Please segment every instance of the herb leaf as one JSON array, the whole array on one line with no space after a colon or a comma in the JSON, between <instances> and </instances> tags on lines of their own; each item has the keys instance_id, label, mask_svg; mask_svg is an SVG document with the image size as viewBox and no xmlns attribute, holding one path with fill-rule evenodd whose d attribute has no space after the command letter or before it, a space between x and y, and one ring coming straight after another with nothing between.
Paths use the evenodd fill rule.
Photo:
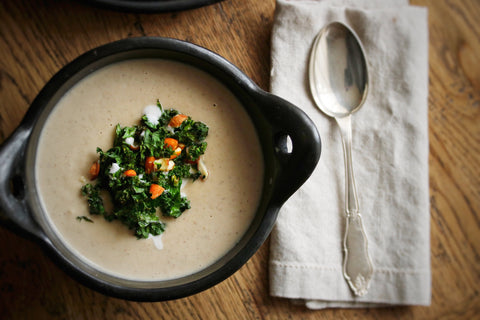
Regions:
<instances>
[{"instance_id":1,"label":"herb leaf","mask_svg":"<svg viewBox=\"0 0 480 320\"><path fill-rule=\"evenodd\" d=\"M75 218L79 221L80 221L84 220L88 222L93 223L93 222L94 221L89 218L85 216L78 216Z\"/></svg>"}]
</instances>

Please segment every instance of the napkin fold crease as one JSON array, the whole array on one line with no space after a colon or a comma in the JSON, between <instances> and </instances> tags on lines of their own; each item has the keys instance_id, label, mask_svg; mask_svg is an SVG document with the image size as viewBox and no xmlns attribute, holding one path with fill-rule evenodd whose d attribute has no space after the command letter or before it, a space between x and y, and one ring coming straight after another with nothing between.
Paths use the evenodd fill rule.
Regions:
<instances>
[{"instance_id":1,"label":"napkin fold crease","mask_svg":"<svg viewBox=\"0 0 480 320\"><path fill-rule=\"evenodd\" d=\"M427 12L426 8L410 6L406 0L316 0L277 0L272 40L271 92L293 103L305 111L315 123L322 139L322 154L318 165L311 177L287 202L281 210L270 240L270 293L274 296L287 298L313 309L339 307L367 307L393 305L429 305L431 293L428 163L428 35ZM354 297L343 276L343 236L345 225L345 186L343 153L340 133L334 120L321 113L315 106L308 85L308 59L313 40L322 27L332 21L341 21L350 26L361 39L366 53L370 79L370 92L364 105L353 117L353 162L360 208L369 241L369 252L375 268L369 291L364 297Z\"/></svg>"}]
</instances>

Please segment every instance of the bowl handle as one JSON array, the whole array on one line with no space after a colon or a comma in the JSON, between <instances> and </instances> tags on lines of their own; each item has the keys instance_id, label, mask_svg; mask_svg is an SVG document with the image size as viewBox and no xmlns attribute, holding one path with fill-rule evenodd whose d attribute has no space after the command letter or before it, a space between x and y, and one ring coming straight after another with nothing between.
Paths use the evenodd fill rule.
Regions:
<instances>
[{"instance_id":1,"label":"bowl handle","mask_svg":"<svg viewBox=\"0 0 480 320\"><path fill-rule=\"evenodd\" d=\"M316 127L312 120L300 109L289 102L277 96L268 93L264 93L265 102L263 111L265 116L271 124L273 131L273 138L274 152L277 158L279 165L277 179L274 183L276 199L281 206L310 176L313 172L319 160L321 152L321 139Z\"/></svg>"},{"instance_id":2,"label":"bowl handle","mask_svg":"<svg viewBox=\"0 0 480 320\"><path fill-rule=\"evenodd\" d=\"M31 127L27 126L19 126L13 133L0 147L0 223L14 232L19 233L26 237L31 237L45 239L45 235L37 224L30 215L26 198L26 192L24 183L25 153L28 139L31 133Z\"/></svg>"}]
</instances>

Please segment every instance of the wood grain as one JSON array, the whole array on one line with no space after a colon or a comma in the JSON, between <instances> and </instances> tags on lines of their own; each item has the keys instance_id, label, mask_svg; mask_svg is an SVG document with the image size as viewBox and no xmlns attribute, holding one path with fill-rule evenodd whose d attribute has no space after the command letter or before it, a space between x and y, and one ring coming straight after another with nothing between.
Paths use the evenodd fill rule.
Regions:
<instances>
[{"instance_id":1,"label":"wood grain","mask_svg":"<svg viewBox=\"0 0 480 320\"><path fill-rule=\"evenodd\" d=\"M311 311L283 300L270 297L268 293L268 240L248 263L230 278L211 289L190 297L173 301L154 303L138 303L107 297L86 288L65 275L39 249L37 245L4 229L0 229L0 319L470 319L479 318L480 310L479 284L480 276L480 66L477 59L480 55L480 2L476 0L412 0L412 4L429 7L429 105L430 171L432 302L431 307L403 307L372 309ZM157 14L131 14L100 10L75 1L33 0L3 0L0 4L0 141L4 141L18 125L37 93L60 68L85 51L114 40L142 35L174 37L198 44L218 53L236 65L264 89L269 88L270 52L269 42L275 7L275 0L227 0L207 7L181 12Z\"/></svg>"}]
</instances>

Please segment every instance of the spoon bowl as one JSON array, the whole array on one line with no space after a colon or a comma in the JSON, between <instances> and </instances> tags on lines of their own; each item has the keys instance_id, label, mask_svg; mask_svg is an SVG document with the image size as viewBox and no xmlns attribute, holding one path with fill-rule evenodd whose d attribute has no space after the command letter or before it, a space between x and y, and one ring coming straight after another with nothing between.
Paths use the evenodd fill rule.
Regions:
<instances>
[{"instance_id":1,"label":"spoon bowl","mask_svg":"<svg viewBox=\"0 0 480 320\"><path fill-rule=\"evenodd\" d=\"M356 295L361 296L367 293L373 270L372 264L368 252L368 243L359 209L352 163L352 154L351 150L352 140L351 115L360 109L366 99L368 91L368 73L365 55L360 41L353 31L345 25L339 22L332 22L322 29L314 40L309 65L309 79L312 96L318 108L327 115L335 119L340 129L342 138L345 162L346 193L346 219L344 243L344 261L343 272L349 286Z\"/></svg>"},{"instance_id":2,"label":"spoon bowl","mask_svg":"<svg viewBox=\"0 0 480 320\"><path fill-rule=\"evenodd\" d=\"M360 109L366 99L368 92L368 71L364 53L361 45L356 35L346 26L339 22L333 22L321 30L314 42L311 55L309 69L309 74L310 86L314 100L321 111L330 116L335 118L340 117L345 117Z\"/></svg>"}]
</instances>

